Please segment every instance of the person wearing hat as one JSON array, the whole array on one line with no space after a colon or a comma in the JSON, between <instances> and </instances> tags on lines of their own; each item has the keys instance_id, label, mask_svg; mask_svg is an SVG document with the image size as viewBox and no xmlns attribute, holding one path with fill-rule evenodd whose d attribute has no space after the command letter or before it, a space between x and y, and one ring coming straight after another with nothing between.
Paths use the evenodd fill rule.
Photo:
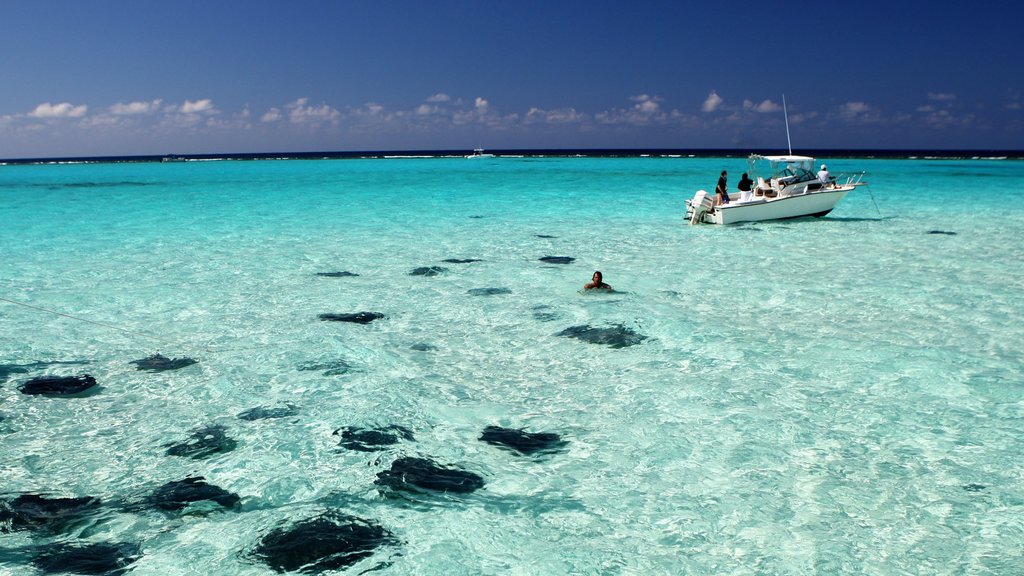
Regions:
<instances>
[{"instance_id":1,"label":"person wearing hat","mask_svg":"<svg viewBox=\"0 0 1024 576\"><path fill-rule=\"evenodd\" d=\"M826 165L822 164L820 170L817 175L820 182L824 185L828 184L831 177Z\"/></svg>"}]
</instances>

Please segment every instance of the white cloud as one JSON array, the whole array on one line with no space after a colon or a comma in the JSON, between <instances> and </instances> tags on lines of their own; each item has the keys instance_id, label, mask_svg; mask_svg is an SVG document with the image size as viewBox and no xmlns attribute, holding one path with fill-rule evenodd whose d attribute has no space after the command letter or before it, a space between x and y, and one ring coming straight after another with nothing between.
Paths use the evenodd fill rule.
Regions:
<instances>
[{"instance_id":1,"label":"white cloud","mask_svg":"<svg viewBox=\"0 0 1024 576\"><path fill-rule=\"evenodd\" d=\"M882 118L879 111L866 103L857 101L855 102L848 102L839 106L838 113L839 118L848 122L859 124L870 124L879 122Z\"/></svg>"},{"instance_id":2,"label":"white cloud","mask_svg":"<svg viewBox=\"0 0 1024 576\"><path fill-rule=\"evenodd\" d=\"M439 108L436 106L432 106L425 103L416 108L416 114L423 116L428 115L435 114L439 112Z\"/></svg>"},{"instance_id":3,"label":"white cloud","mask_svg":"<svg viewBox=\"0 0 1024 576\"><path fill-rule=\"evenodd\" d=\"M447 102L451 100L450 96L444 93L437 93L427 98L425 101L431 103L438 103Z\"/></svg>"},{"instance_id":4,"label":"white cloud","mask_svg":"<svg viewBox=\"0 0 1024 576\"><path fill-rule=\"evenodd\" d=\"M791 125L798 125L808 123L818 119L820 113L812 111L810 112L789 114L788 121Z\"/></svg>"},{"instance_id":5,"label":"white cloud","mask_svg":"<svg viewBox=\"0 0 1024 576\"><path fill-rule=\"evenodd\" d=\"M924 121L927 126L940 129L948 127L964 127L971 126L976 120L973 114L967 114L962 116L953 114L948 110L937 110L925 117Z\"/></svg>"},{"instance_id":6,"label":"white cloud","mask_svg":"<svg viewBox=\"0 0 1024 576\"><path fill-rule=\"evenodd\" d=\"M487 100L481 97L477 97L475 100L475 105L476 109L482 113L487 111L489 104Z\"/></svg>"},{"instance_id":7,"label":"white cloud","mask_svg":"<svg viewBox=\"0 0 1024 576\"><path fill-rule=\"evenodd\" d=\"M280 121L282 117L280 109L273 107L263 114L260 119L261 122L270 123Z\"/></svg>"},{"instance_id":8,"label":"white cloud","mask_svg":"<svg viewBox=\"0 0 1024 576\"><path fill-rule=\"evenodd\" d=\"M534 107L529 110L524 118L524 122L528 124L538 123L555 124L560 124L581 123L586 121L587 116L578 112L573 108L566 108L551 110L544 110Z\"/></svg>"},{"instance_id":9,"label":"white cloud","mask_svg":"<svg viewBox=\"0 0 1024 576\"><path fill-rule=\"evenodd\" d=\"M216 112L211 99L201 99L203 100L192 101L186 100L180 109L180 112L187 114L210 113Z\"/></svg>"},{"instance_id":10,"label":"white cloud","mask_svg":"<svg viewBox=\"0 0 1024 576\"><path fill-rule=\"evenodd\" d=\"M39 105L31 112L27 116L37 118L80 118L86 114L88 107L84 105L75 106L67 102L56 104L52 104L48 102Z\"/></svg>"},{"instance_id":11,"label":"white cloud","mask_svg":"<svg viewBox=\"0 0 1024 576\"><path fill-rule=\"evenodd\" d=\"M118 116L127 116L149 114L159 110L162 100L157 99L150 101L136 101L128 103L118 103L111 106L108 109L111 114Z\"/></svg>"},{"instance_id":12,"label":"white cloud","mask_svg":"<svg viewBox=\"0 0 1024 576\"><path fill-rule=\"evenodd\" d=\"M636 96L633 96L629 99L638 103L634 105L634 110L635 110L643 114L654 114L658 112L660 108L659 102L663 99L656 97L652 97L646 94Z\"/></svg>"},{"instance_id":13,"label":"white cloud","mask_svg":"<svg viewBox=\"0 0 1024 576\"><path fill-rule=\"evenodd\" d=\"M952 101L957 99L956 95L951 93L928 93L928 99L932 101Z\"/></svg>"},{"instance_id":14,"label":"white cloud","mask_svg":"<svg viewBox=\"0 0 1024 576\"><path fill-rule=\"evenodd\" d=\"M853 116L865 114L871 111L871 107L867 104L863 102L849 102L839 106L840 114L844 116Z\"/></svg>"},{"instance_id":15,"label":"white cloud","mask_svg":"<svg viewBox=\"0 0 1024 576\"><path fill-rule=\"evenodd\" d=\"M708 113L713 112L718 109L723 102L723 99L717 94L715 90L712 90L702 105L702 111Z\"/></svg>"},{"instance_id":16,"label":"white cloud","mask_svg":"<svg viewBox=\"0 0 1024 576\"><path fill-rule=\"evenodd\" d=\"M300 98L284 107L288 109L288 118L290 122L294 124L315 125L326 123L337 123L341 116L339 111L325 104L317 107L309 106L307 98Z\"/></svg>"},{"instance_id":17,"label":"white cloud","mask_svg":"<svg viewBox=\"0 0 1024 576\"><path fill-rule=\"evenodd\" d=\"M780 111L782 110L782 106L769 100L765 100L760 103L756 104L749 100L744 100L743 105L744 109L753 111L759 113L771 113Z\"/></svg>"}]
</instances>

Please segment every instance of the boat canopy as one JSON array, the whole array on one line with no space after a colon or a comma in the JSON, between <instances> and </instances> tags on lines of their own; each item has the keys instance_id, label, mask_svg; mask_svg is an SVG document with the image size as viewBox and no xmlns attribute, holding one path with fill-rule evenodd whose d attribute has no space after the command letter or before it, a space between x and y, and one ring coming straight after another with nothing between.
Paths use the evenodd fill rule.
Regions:
<instances>
[{"instance_id":1,"label":"boat canopy","mask_svg":"<svg viewBox=\"0 0 1024 576\"><path fill-rule=\"evenodd\" d=\"M788 184L812 180L817 177L813 171L815 161L813 157L790 155L764 156L753 154L748 158L749 171L752 176L763 176L767 178L778 178ZM767 170L765 164L767 162Z\"/></svg>"},{"instance_id":2,"label":"boat canopy","mask_svg":"<svg viewBox=\"0 0 1024 576\"><path fill-rule=\"evenodd\" d=\"M763 156L755 154L752 154L749 159L753 161L761 160L765 160L772 163L801 163L806 162L813 163L816 159L812 157L790 155L772 156Z\"/></svg>"}]
</instances>

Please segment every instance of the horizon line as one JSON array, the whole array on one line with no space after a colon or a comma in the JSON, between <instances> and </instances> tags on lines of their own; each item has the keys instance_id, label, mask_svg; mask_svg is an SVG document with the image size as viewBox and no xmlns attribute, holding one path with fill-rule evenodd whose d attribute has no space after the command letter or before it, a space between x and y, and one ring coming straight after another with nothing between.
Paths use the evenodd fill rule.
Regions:
<instances>
[{"instance_id":1,"label":"horizon line","mask_svg":"<svg viewBox=\"0 0 1024 576\"><path fill-rule=\"evenodd\" d=\"M30 157L0 159L1 165L18 164L150 162L204 160L334 159L366 159L392 157L459 157L471 154L473 149L397 149L393 150L237 152L227 153L195 153ZM767 155L788 155L788 150L781 148L765 148L754 151L747 148L496 148L484 150L496 156L517 156L538 157L542 156L633 157L651 156L724 157L745 157L752 153ZM1024 159L1024 149L867 148L807 148L793 155L821 157L878 158L991 158Z\"/></svg>"}]
</instances>

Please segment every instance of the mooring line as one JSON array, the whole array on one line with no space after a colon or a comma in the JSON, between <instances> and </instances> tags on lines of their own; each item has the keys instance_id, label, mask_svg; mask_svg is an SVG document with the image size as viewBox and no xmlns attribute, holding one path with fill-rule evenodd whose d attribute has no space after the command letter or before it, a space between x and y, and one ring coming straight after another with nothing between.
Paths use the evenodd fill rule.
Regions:
<instances>
[{"instance_id":1,"label":"mooring line","mask_svg":"<svg viewBox=\"0 0 1024 576\"><path fill-rule=\"evenodd\" d=\"M179 344L151 334L130 330L116 325L92 320L46 308L22 302L3 297L0 297L0 301L74 320L118 331L128 335L146 338L163 344L169 346L179 346ZM262 346L245 346L241 347L216 349L212 346L208 345L200 345L197 349L210 353L237 351L245 351L262 349Z\"/></svg>"},{"instance_id":2,"label":"mooring line","mask_svg":"<svg viewBox=\"0 0 1024 576\"><path fill-rule=\"evenodd\" d=\"M0 301L40 311L62 317L119 331L130 335L144 337L167 344L172 343L154 335L133 331L111 324L91 320L30 304L9 299L0 296Z\"/></svg>"}]
</instances>

